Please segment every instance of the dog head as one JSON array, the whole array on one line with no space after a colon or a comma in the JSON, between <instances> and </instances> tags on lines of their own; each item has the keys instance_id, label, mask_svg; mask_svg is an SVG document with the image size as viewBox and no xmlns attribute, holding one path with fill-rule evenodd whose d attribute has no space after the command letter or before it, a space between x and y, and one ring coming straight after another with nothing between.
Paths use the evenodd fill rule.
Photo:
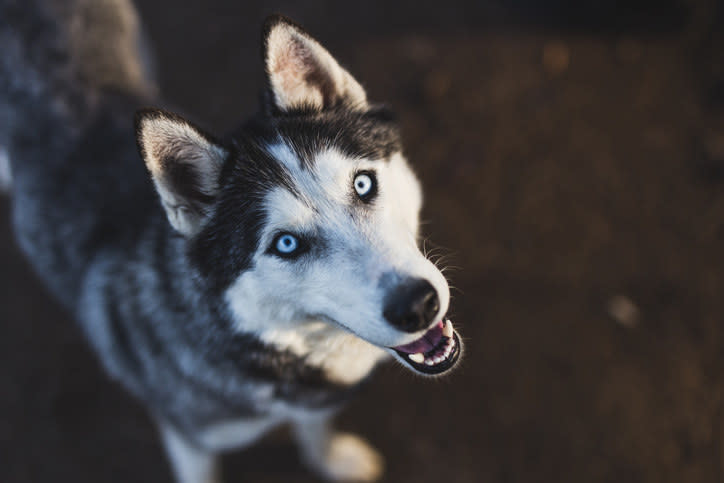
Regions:
<instances>
[{"instance_id":1,"label":"dog head","mask_svg":"<svg viewBox=\"0 0 724 483\"><path fill-rule=\"evenodd\" d=\"M418 230L421 201L420 185L403 155L398 127L388 110L368 104L364 89L321 45L298 26L281 16L268 19L264 31L264 59L268 83L263 111L222 142L177 115L157 110L142 110L136 116L138 144L172 226L188 239L190 258L214 289L224 294L240 330L260 333L281 327L298 327L312 322L337 326L372 344L384 348L416 372L429 375L440 374L455 366L461 352L460 340L446 315L450 299L448 284L438 268L418 250Z\"/></svg>"}]
</instances>

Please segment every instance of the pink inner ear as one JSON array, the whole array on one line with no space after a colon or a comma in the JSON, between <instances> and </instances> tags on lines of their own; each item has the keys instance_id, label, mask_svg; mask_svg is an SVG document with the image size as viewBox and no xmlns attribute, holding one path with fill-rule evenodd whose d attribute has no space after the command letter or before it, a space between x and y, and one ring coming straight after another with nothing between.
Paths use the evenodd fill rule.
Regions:
<instances>
[{"instance_id":1,"label":"pink inner ear","mask_svg":"<svg viewBox=\"0 0 724 483\"><path fill-rule=\"evenodd\" d=\"M267 66L270 84L278 108L285 110L300 107L309 107L320 110L343 101L352 109L365 109L367 105L366 94L362 88L335 60L323 47L303 33L288 25L278 25L272 29L267 38Z\"/></svg>"},{"instance_id":2,"label":"pink inner ear","mask_svg":"<svg viewBox=\"0 0 724 483\"><path fill-rule=\"evenodd\" d=\"M303 40L290 36L280 45L274 45L271 53L269 70L276 100L281 108L303 105L309 105L320 108L324 106L323 86L329 83L321 69L318 61L314 56L309 47L305 45Z\"/></svg>"}]
</instances>

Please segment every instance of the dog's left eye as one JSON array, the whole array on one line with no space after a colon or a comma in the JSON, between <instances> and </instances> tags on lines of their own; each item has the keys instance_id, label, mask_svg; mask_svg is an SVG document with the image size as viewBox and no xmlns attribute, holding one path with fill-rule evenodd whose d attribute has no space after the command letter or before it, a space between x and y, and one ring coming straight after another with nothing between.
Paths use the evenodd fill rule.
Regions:
<instances>
[{"instance_id":1,"label":"dog's left eye","mask_svg":"<svg viewBox=\"0 0 724 483\"><path fill-rule=\"evenodd\" d=\"M374 172L368 171L364 171L357 174L354 179L354 189L361 200L366 201L370 201L377 191L377 181Z\"/></svg>"},{"instance_id":2,"label":"dog's left eye","mask_svg":"<svg viewBox=\"0 0 724 483\"><path fill-rule=\"evenodd\" d=\"M300 250L301 243L299 239L294 235L287 233L283 233L276 237L272 245L273 251L278 255L284 257L294 257Z\"/></svg>"}]
</instances>

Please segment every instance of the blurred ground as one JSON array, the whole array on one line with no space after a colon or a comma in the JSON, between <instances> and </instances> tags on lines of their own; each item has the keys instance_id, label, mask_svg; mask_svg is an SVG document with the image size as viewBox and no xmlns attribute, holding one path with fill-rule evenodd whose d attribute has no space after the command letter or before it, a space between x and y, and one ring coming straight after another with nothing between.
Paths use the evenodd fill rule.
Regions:
<instances>
[{"instance_id":1,"label":"blurred ground","mask_svg":"<svg viewBox=\"0 0 724 483\"><path fill-rule=\"evenodd\" d=\"M450 378L433 382L413 377L393 364L381 369L374 383L341 415L341 426L364 433L387 457L389 482L716 482L724 476L724 405L721 367L724 291L724 53L721 30L722 6L714 2L571 2L520 2L515 9L490 2L469 6L452 0L434 10L415 2L374 2L350 6L337 2L192 2L163 0L139 6L158 52L160 78L166 95L207 127L225 129L252 111L260 84L259 25L264 14L277 10L296 18L333 51L366 86L372 99L389 101L401 116L409 155L426 187L425 232L457 268L449 274L456 288L452 317L468 342L464 367ZM33 277L11 241L4 199L0 218L0 482L164 482L170 479L161 449L144 410L102 375L73 325ZM227 481L315 481L301 466L284 432L277 432L250 450L227 457Z\"/></svg>"}]
</instances>

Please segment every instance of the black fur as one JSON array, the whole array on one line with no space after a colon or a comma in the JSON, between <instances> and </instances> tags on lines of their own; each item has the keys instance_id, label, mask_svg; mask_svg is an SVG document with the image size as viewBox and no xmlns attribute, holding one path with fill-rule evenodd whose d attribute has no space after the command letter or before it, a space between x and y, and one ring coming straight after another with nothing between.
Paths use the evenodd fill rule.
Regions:
<instances>
[{"instance_id":1,"label":"black fur","mask_svg":"<svg viewBox=\"0 0 724 483\"><path fill-rule=\"evenodd\" d=\"M232 134L233 138L252 139L270 144L277 142L280 136L292 147L300 160L309 167L314 161L314 157L323 147L332 146L348 157L387 160L393 154L402 150L401 136L397 120L391 110L381 106L375 106L366 111L352 111L342 108L319 111L300 109L268 115L264 111Z\"/></svg>"},{"instance_id":2,"label":"black fur","mask_svg":"<svg viewBox=\"0 0 724 483\"><path fill-rule=\"evenodd\" d=\"M269 190L281 185L291 192L295 192L294 184L285 168L266 151L254 138L242 135L234 139L232 155L221 173L220 180L221 185L213 217L191 244L189 253L191 260L205 278L213 292L219 294L243 271L250 268L251 256L258 250L259 232L266 218L262 203Z\"/></svg>"},{"instance_id":3,"label":"black fur","mask_svg":"<svg viewBox=\"0 0 724 483\"><path fill-rule=\"evenodd\" d=\"M347 155L384 160L400 149L399 131L390 113L378 107L362 113L345 110L341 105L323 112L297 111L270 114L268 109L220 142L230 152L219 178L219 191L213 197L197 189L196 172L178 169L170 174L186 195L212 208L213 214L195 237L186 239L171 228L134 143L133 110L149 103L147 85L102 86L108 72L90 71L78 65L106 65L98 59L79 58L73 50L67 20L57 11L79 7L77 0L51 2L10 2L0 7L0 44L10 49L0 63L0 121L0 141L8 150L14 176L13 220L19 243L37 272L78 321L108 372L151 408L155 416L190 434L205 424L263 413L271 401L280 399L301 407L327 407L339 404L355 389L332 382L323 372L290 353L269 348L252 335L236 333L222 293L241 272L250 268L265 218L262 200L271 187L282 186L295 192L289 173L265 149L280 136L290 142L303 161L312 164L316 150L330 142ZM105 38L110 46L127 38Z\"/></svg>"}]
</instances>

